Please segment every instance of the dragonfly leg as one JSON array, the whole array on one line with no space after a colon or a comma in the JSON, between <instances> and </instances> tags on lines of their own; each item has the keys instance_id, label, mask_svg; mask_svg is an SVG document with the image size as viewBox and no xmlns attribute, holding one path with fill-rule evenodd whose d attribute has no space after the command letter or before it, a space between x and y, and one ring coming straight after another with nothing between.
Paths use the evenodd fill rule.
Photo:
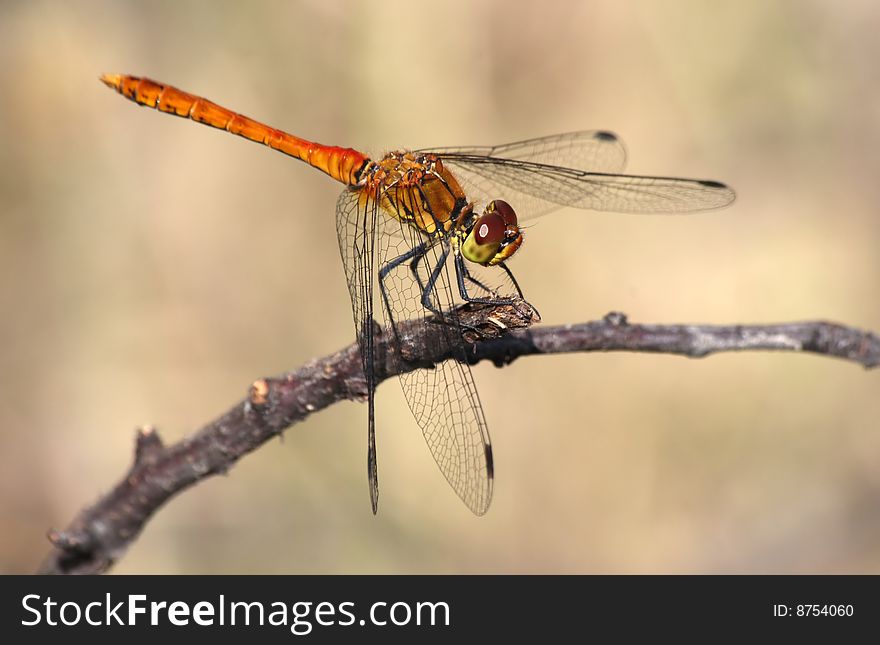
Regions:
<instances>
[{"instance_id":1,"label":"dragonfly leg","mask_svg":"<svg viewBox=\"0 0 880 645\"><path fill-rule=\"evenodd\" d=\"M494 290L488 288L470 274L461 255L456 255L455 260L456 271L458 286L461 298L467 302L496 305L509 304L513 302L514 298L508 297L497 297L493 298L483 297L474 297L469 294L467 290L466 281L470 281L486 291L494 294ZM501 266L506 270L514 285L520 298L523 297L518 285L507 267L502 262Z\"/></svg>"},{"instance_id":2,"label":"dragonfly leg","mask_svg":"<svg viewBox=\"0 0 880 645\"><path fill-rule=\"evenodd\" d=\"M503 261L499 265L505 271L516 290L519 298L529 306L533 311L535 316L540 320L541 316L540 313L534 305L525 299L521 289L517 281L511 271Z\"/></svg>"},{"instance_id":3,"label":"dragonfly leg","mask_svg":"<svg viewBox=\"0 0 880 645\"><path fill-rule=\"evenodd\" d=\"M431 295L437 280L444 266L449 254L450 248L448 244L444 244L443 249L437 262L430 275L427 283L422 290L421 303L427 310L441 318L446 320L444 313L435 306L431 300Z\"/></svg>"},{"instance_id":4,"label":"dragonfly leg","mask_svg":"<svg viewBox=\"0 0 880 645\"><path fill-rule=\"evenodd\" d=\"M419 262L423 260L426 256L426 254L421 254L413 259L410 263L410 270L414 279L418 285L420 293L423 293L425 289L425 285L424 285L418 272L418 266Z\"/></svg>"},{"instance_id":5,"label":"dragonfly leg","mask_svg":"<svg viewBox=\"0 0 880 645\"><path fill-rule=\"evenodd\" d=\"M513 297L479 298L470 296L467 292L466 281L470 281L489 293L496 293L481 282L472 276L468 270L461 255L456 255L456 270L459 289L461 297L467 302L482 304L498 305L511 304L517 299ZM539 320L541 315L536 308L524 298L522 291L510 269L503 262L498 265L504 270L516 291L518 299L525 303L531 308ZM480 331L474 328L473 331Z\"/></svg>"},{"instance_id":6,"label":"dragonfly leg","mask_svg":"<svg viewBox=\"0 0 880 645\"><path fill-rule=\"evenodd\" d=\"M409 251L391 260L382 267L379 272L379 283L382 294L385 307L388 314L389 320L393 328L395 327L394 318L385 284L385 279L390 272L404 263L411 260L410 269L415 274L417 270L417 264L426 254L431 245L427 241L420 244ZM424 293L424 289L421 281L416 274L416 279L420 288Z\"/></svg>"},{"instance_id":7,"label":"dragonfly leg","mask_svg":"<svg viewBox=\"0 0 880 645\"><path fill-rule=\"evenodd\" d=\"M494 295L495 291L476 278L468 272L464 277L465 280L475 285L481 289L486 292Z\"/></svg>"},{"instance_id":8,"label":"dragonfly leg","mask_svg":"<svg viewBox=\"0 0 880 645\"><path fill-rule=\"evenodd\" d=\"M522 291L519 286L517 281L509 268L503 261L498 265L505 271L511 282L515 288L520 299L525 300Z\"/></svg>"}]
</instances>

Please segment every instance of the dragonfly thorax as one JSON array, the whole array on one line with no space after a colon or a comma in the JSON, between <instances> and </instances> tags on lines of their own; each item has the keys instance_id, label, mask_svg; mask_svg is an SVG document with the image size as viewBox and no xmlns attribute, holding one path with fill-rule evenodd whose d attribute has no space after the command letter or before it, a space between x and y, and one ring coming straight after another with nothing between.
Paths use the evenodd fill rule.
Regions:
<instances>
[{"instance_id":1,"label":"dragonfly thorax","mask_svg":"<svg viewBox=\"0 0 880 645\"><path fill-rule=\"evenodd\" d=\"M444 165L439 155L398 151L392 151L379 161L372 161L365 167L362 175L363 193L376 203L390 216L430 236L453 238L463 256L469 261L486 266L496 265L510 257L522 245L523 237L513 208L501 199L490 202L480 217L473 213L473 204L468 201L457 179Z\"/></svg>"},{"instance_id":2,"label":"dragonfly thorax","mask_svg":"<svg viewBox=\"0 0 880 645\"><path fill-rule=\"evenodd\" d=\"M390 216L431 236L443 236L449 233L456 225L467 202L464 192L452 173L446 169L437 155L400 151L392 151L380 160L372 162L365 167L361 179L364 184L363 193L373 200Z\"/></svg>"}]
</instances>

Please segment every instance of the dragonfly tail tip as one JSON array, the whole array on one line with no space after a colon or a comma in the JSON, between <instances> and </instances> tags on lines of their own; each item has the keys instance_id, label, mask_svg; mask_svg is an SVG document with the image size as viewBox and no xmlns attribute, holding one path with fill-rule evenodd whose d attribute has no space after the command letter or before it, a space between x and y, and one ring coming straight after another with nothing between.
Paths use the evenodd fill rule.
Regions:
<instances>
[{"instance_id":1,"label":"dragonfly tail tip","mask_svg":"<svg viewBox=\"0 0 880 645\"><path fill-rule=\"evenodd\" d=\"M118 74L110 74L104 73L99 76L99 80L109 87L113 89L118 89L121 84L122 79L122 75Z\"/></svg>"}]
</instances>

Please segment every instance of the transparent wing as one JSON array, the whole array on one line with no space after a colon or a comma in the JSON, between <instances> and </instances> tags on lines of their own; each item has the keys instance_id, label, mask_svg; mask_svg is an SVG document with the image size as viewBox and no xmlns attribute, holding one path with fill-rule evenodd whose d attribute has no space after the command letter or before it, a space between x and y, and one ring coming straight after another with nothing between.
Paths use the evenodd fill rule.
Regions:
<instances>
[{"instance_id":1,"label":"transparent wing","mask_svg":"<svg viewBox=\"0 0 880 645\"><path fill-rule=\"evenodd\" d=\"M525 161L545 165L608 173L621 173L625 167L627 155L623 142L612 132L600 130L587 130L553 135L494 146L442 147L423 151L438 154L455 169L456 175L469 197L481 206L496 198L502 198L514 204L520 221L531 219L562 207L551 200L521 192L516 187L502 184L483 168L475 169L472 164L455 162L455 158L471 158L476 157Z\"/></svg>"},{"instance_id":2,"label":"transparent wing","mask_svg":"<svg viewBox=\"0 0 880 645\"><path fill-rule=\"evenodd\" d=\"M498 198L504 199L514 205L520 220L527 220L564 206L605 211L651 213L680 213L719 208L733 201L735 194L729 187L715 181L619 174L626 161L625 149L616 135L603 131L587 131L546 137L494 147L442 148L435 150L467 188L473 199L482 202Z\"/></svg>"},{"instance_id":3,"label":"transparent wing","mask_svg":"<svg viewBox=\"0 0 880 645\"><path fill-rule=\"evenodd\" d=\"M502 198L512 203L523 220L563 206L603 211L642 213L683 213L721 208L735 200L735 192L723 183L707 180L598 173L516 160L461 155L443 159L448 166L455 168L457 173L477 175L492 185L497 192L489 199Z\"/></svg>"},{"instance_id":4,"label":"transparent wing","mask_svg":"<svg viewBox=\"0 0 880 645\"><path fill-rule=\"evenodd\" d=\"M348 189L342 193L337 202L337 234L351 299L354 324L367 384L368 398L368 479L372 511L377 513L379 492L376 450L374 405L376 384L374 365L373 306L374 302L373 291L377 267L387 251L387 241L376 238L376 220L380 214L362 192Z\"/></svg>"},{"instance_id":5,"label":"transparent wing","mask_svg":"<svg viewBox=\"0 0 880 645\"><path fill-rule=\"evenodd\" d=\"M382 311L400 358L404 353L395 329L398 322L413 319L441 333L425 336L454 349L459 358L465 359L465 345L454 312L447 315L445 324L438 323L422 304L422 293L435 273L430 298L433 307L449 312L454 304L455 283L445 262L448 248L442 241L434 244L424 234L388 215L357 191L345 191L337 203L337 229L351 297L354 318L366 372L372 373L372 326L366 322L372 316L373 304ZM431 369L419 369L401 375L400 380L409 406L441 471L457 494L474 513L481 515L487 511L492 496L493 470L491 446L484 414L469 366L456 360L449 360ZM380 286L379 270L391 265ZM368 385L375 389L375 379L368 375ZM415 248L421 248L421 253L411 254ZM394 261L408 255L405 261Z\"/></svg>"},{"instance_id":6,"label":"transparent wing","mask_svg":"<svg viewBox=\"0 0 880 645\"><path fill-rule=\"evenodd\" d=\"M512 143L493 146L442 147L422 150L421 152L431 152L444 156L478 156L529 161L546 165L565 167L595 172L614 173L622 172L626 163L626 150L622 141L612 132L600 130L588 130L540 137Z\"/></svg>"}]
</instances>

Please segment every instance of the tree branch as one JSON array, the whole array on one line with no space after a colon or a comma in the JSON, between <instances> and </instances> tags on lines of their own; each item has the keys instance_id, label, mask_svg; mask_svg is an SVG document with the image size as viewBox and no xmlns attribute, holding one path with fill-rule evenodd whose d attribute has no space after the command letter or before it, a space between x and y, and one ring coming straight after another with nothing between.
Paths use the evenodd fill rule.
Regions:
<instances>
[{"instance_id":1,"label":"tree branch","mask_svg":"<svg viewBox=\"0 0 880 645\"><path fill-rule=\"evenodd\" d=\"M365 400L367 392L357 344L330 356L313 361L281 377L260 379L253 383L248 396L216 420L176 444L165 446L152 426L137 430L134 462L127 474L112 490L93 505L82 510L65 530L48 533L53 546L39 572L50 574L104 573L137 537L151 516L170 498L206 477L227 471L238 460L290 426L340 400ZM871 369L880 363L880 338L875 334L827 322L803 322L767 325L708 326L702 325L631 325L623 314L609 313L603 320L580 324L527 329L536 319L533 309L524 302L504 306L470 305L458 309L469 345L467 355L458 355L448 342L448 329L443 324L425 325L408 321L396 326L400 344L389 342L390 334L376 327L376 362L377 383L397 374L427 368L451 358L472 363L488 360L501 367L525 355L596 351L626 351L667 353L697 358L728 351L767 350L807 352L849 360Z\"/></svg>"}]
</instances>

